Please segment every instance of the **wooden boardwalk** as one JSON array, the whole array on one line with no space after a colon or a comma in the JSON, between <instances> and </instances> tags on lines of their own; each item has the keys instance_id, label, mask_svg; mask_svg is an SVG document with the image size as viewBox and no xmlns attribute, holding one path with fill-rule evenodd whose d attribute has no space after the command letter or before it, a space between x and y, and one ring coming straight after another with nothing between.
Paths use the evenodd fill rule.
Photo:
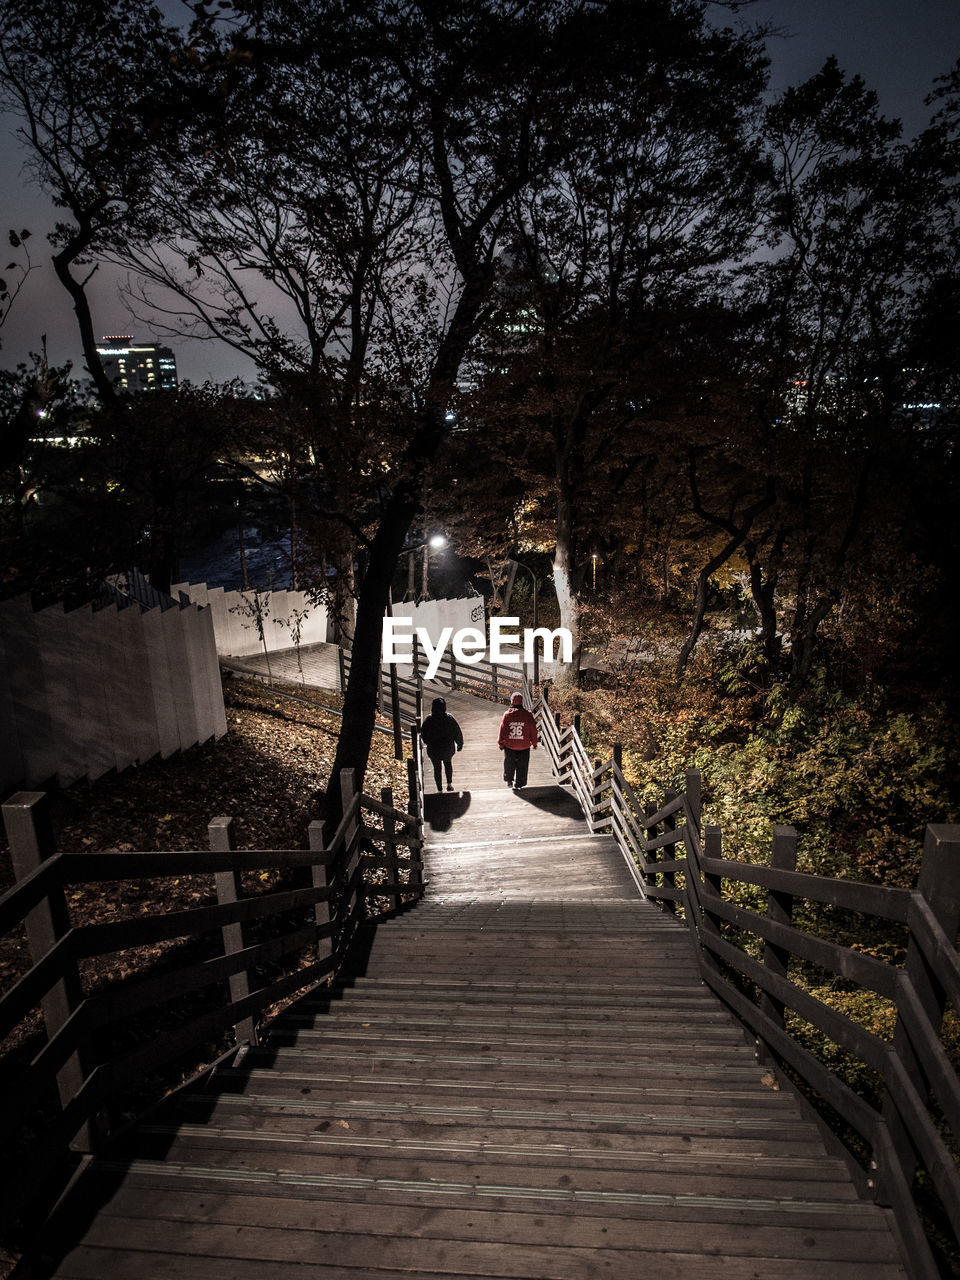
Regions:
<instances>
[{"instance_id":1,"label":"wooden boardwalk","mask_svg":"<svg viewBox=\"0 0 960 1280\"><path fill-rule=\"evenodd\" d=\"M790 1094L773 1089L732 1020L700 982L685 928L641 900L614 842L590 835L570 796L552 783L543 753L535 754L529 790L512 794L502 783L494 730L502 708L459 695L448 700L468 739L454 766L458 792L427 796L429 893L419 907L379 927L342 982L302 999L274 1024L265 1043L206 1084L173 1098L124 1145L104 1154L82 1179L50 1244L50 1274L75 1280L310 1280L314 1277L557 1280L724 1277L767 1280L886 1279L903 1275L887 1212L858 1200L843 1165L828 1156L817 1129L802 1118Z\"/></svg>"}]
</instances>

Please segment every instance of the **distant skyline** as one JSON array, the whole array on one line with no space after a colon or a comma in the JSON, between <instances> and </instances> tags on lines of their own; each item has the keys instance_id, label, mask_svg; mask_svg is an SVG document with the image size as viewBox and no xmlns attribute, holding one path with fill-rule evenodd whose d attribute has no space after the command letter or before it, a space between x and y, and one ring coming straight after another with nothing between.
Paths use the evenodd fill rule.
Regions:
<instances>
[{"instance_id":1,"label":"distant skyline","mask_svg":"<svg viewBox=\"0 0 960 1280\"><path fill-rule=\"evenodd\" d=\"M946 74L960 56L960 4L955 0L802 0L759 0L743 12L747 20L764 20L783 29L784 35L770 40L771 86L775 92L809 77L834 53L846 72L859 75L878 93L884 113L902 120L906 137L923 129L931 114L924 103L936 76ZM12 367L40 347L40 335L46 332L49 357L56 364L72 361L76 376L85 376L74 317L65 292L53 276L46 236L57 217L49 199L30 185L22 168L27 155L12 139L16 121L0 115L0 162L6 178L0 191L0 235L5 246L8 228L31 230L31 258L38 263L1 332L0 367ZM119 297L116 272L100 271L92 284L91 296L96 334L133 333L139 342L161 341L174 348L180 377L192 382L221 381L237 376L252 380L256 374L251 363L217 343L170 337L130 318Z\"/></svg>"}]
</instances>

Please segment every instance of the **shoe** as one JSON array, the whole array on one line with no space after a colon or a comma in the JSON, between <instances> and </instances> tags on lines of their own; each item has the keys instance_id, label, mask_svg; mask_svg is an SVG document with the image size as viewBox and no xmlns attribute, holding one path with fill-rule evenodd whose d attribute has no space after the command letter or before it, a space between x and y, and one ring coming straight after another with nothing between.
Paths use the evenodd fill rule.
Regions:
<instances>
[{"instance_id":1,"label":"shoe","mask_svg":"<svg viewBox=\"0 0 960 1280\"><path fill-rule=\"evenodd\" d=\"M452 784L448 784L446 788L448 792L453 792L454 788Z\"/></svg>"}]
</instances>

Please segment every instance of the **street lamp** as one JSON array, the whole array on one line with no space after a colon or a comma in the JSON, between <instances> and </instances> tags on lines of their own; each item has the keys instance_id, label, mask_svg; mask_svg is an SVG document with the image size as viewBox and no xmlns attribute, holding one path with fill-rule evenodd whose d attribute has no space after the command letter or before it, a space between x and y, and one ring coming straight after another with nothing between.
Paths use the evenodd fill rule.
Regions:
<instances>
[{"instance_id":1,"label":"street lamp","mask_svg":"<svg viewBox=\"0 0 960 1280\"><path fill-rule=\"evenodd\" d=\"M512 563L530 574L533 585L533 620L534 630L538 629L538 605L537 582L536 576L531 568L514 559ZM535 640L533 648L534 678L533 682L535 686L539 686L539 650Z\"/></svg>"}]
</instances>

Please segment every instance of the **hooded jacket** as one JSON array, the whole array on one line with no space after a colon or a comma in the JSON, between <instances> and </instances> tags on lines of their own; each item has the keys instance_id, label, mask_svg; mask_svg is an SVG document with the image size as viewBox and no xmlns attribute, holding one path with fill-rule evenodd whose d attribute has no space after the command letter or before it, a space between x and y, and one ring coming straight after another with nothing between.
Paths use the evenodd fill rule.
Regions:
<instances>
[{"instance_id":1,"label":"hooded jacket","mask_svg":"<svg viewBox=\"0 0 960 1280\"><path fill-rule=\"evenodd\" d=\"M500 725L498 737L498 747L507 749L518 750L537 747L538 737L535 719L532 714L521 705L514 705L504 713Z\"/></svg>"},{"instance_id":2,"label":"hooded jacket","mask_svg":"<svg viewBox=\"0 0 960 1280\"><path fill-rule=\"evenodd\" d=\"M433 758L450 759L456 751L463 748L462 732L456 719L447 713L445 700L440 696L433 700L430 715L424 718L420 728L421 737L426 747L428 755Z\"/></svg>"}]
</instances>

